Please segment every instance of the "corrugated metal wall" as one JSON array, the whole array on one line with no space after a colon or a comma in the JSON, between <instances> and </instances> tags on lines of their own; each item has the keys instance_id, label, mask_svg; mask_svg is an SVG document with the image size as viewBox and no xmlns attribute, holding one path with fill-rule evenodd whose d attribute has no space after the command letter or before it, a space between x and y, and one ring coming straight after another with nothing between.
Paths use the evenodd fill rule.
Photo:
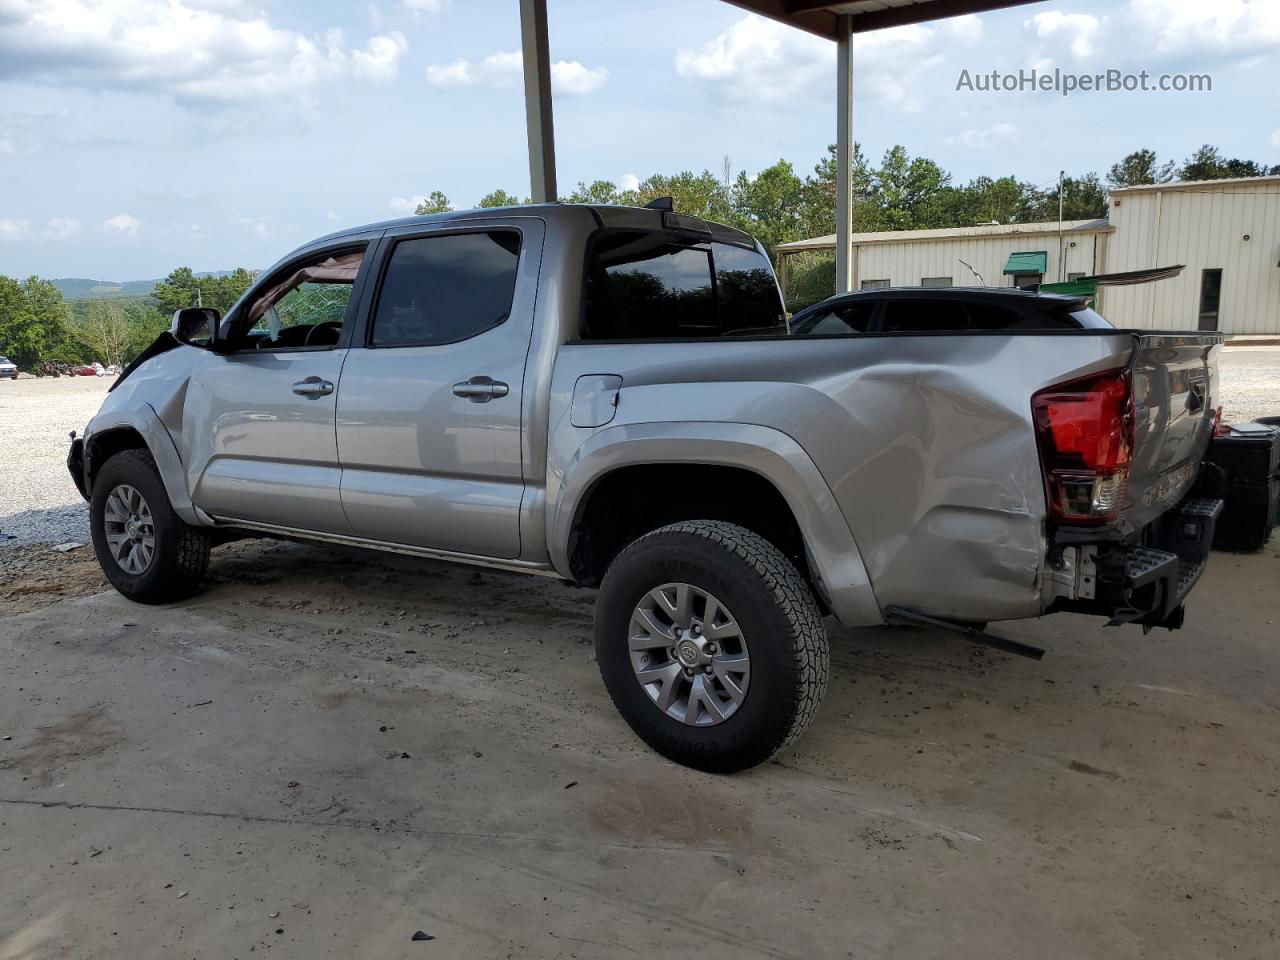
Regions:
<instances>
[{"instance_id":1,"label":"corrugated metal wall","mask_svg":"<svg viewBox=\"0 0 1280 960\"><path fill-rule=\"evenodd\" d=\"M1189 190L1145 190L1115 195L1110 218L1117 231L1109 239L1106 271L1118 272L1184 263L1188 268L1177 278L1134 287L1105 289L1099 309L1114 325L1150 329L1197 329L1203 270L1223 270L1218 329L1229 334L1280 334L1280 185L1276 181Z\"/></svg>"},{"instance_id":2,"label":"corrugated metal wall","mask_svg":"<svg viewBox=\"0 0 1280 960\"><path fill-rule=\"evenodd\" d=\"M1049 255L1044 282L1056 282L1059 278L1058 237L1056 232L1015 237L947 239L943 240L863 244L856 247L855 287L865 280L889 280L892 286L918 286L924 278L951 277L956 286L976 286L980 283L960 261L967 261L981 275L987 286L1012 286L1012 277L1005 277L1002 271L1011 253L1022 251L1045 251ZM1095 273L1095 246L1099 233L1068 233L1063 236L1066 247L1066 267L1063 277L1072 272Z\"/></svg>"}]
</instances>

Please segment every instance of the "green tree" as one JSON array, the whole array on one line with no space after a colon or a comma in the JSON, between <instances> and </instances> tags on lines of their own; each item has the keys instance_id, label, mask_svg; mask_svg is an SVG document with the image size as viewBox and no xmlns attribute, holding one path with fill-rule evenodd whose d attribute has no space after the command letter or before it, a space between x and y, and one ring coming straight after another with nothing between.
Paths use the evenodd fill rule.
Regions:
<instances>
[{"instance_id":1,"label":"green tree","mask_svg":"<svg viewBox=\"0 0 1280 960\"><path fill-rule=\"evenodd\" d=\"M428 198L418 204L415 210L415 215L425 215L445 213L450 212L454 209L446 195L440 191L433 191Z\"/></svg>"},{"instance_id":2,"label":"green tree","mask_svg":"<svg viewBox=\"0 0 1280 960\"><path fill-rule=\"evenodd\" d=\"M620 193L616 184L610 181L602 180L597 180L588 185L580 181L566 202L584 204L617 204L622 202Z\"/></svg>"},{"instance_id":3,"label":"green tree","mask_svg":"<svg viewBox=\"0 0 1280 960\"><path fill-rule=\"evenodd\" d=\"M245 268L238 268L225 276L197 275L188 267L183 266L174 270L154 287L151 295L166 316L171 316L174 311L187 307L196 306L211 307L225 313L253 282L254 274Z\"/></svg>"},{"instance_id":4,"label":"green tree","mask_svg":"<svg viewBox=\"0 0 1280 960\"><path fill-rule=\"evenodd\" d=\"M887 229L905 230L947 226L944 217L946 191L950 184L951 176L940 168L934 161L921 157L911 158L904 147L897 145L887 151L875 176Z\"/></svg>"},{"instance_id":5,"label":"green tree","mask_svg":"<svg viewBox=\"0 0 1280 960\"><path fill-rule=\"evenodd\" d=\"M780 160L752 178L744 172L740 172L731 190L733 224L756 237L764 246L772 259L777 244L803 238L805 184L795 173L790 163Z\"/></svg>"},{"instance_id":6,"label":"green tree","mask_svg":"<svg viewBox=\"0 0 1280 960\"><path fill-rule=\"evenodd\" d=\"M515 196L500 188L480 198L478 208L495 208L517 206L530 203L528 199L522 201Z\"/></svg>"},{"instance_id":7,"label":"green tree","mask_svg":"<svg viewBox=\"0 0 1280 960\"><path fill-rule=\"evenodd\" d=\"M0 277L0 350L21 367L30 369L48 361L61 359L67 350L67 325L68 311L60 292L50 281L33 276L19 282L7 277Z\"/></svg>"},{"instance_id":8,"label":"green tree","mask_svg":"<svg viewBox=\"0 0 1280 960\"><path fill-rule=\"evenodd\" d=\"M836 145L828 145L826 156L815 166L813 174L805 179L803 189L802 232L807 237L835 233L836 157ZM855 142L851 159L853 220L855 231L862 232L884 229L882 209L874 174L862 151L861 145Z\"/></svg>"},{"instance_id":9,"label":"green tree","mask_svg":"<svg viewBox=\"0 0 1280 960\"><path fill-rule=\"evenodd\" d=\"M77 340L84 345L90 358L109 366L113 365L124 366L136 334L124 306L118 302L109 300L97 300L89 303L85 316L75 322L72 331Z\"/></svg>"},{"instance_id":10,"label":"green tree","mask_svg":"<svg viewBox=\"0 0 1280 960\"><path fill-rule=\"evenodd\" d=\"M616 201L630 205L642 206L659 197L669 196L673 198L674 208L676 212L724 223L731 222L733 213L728 189L722 180L707 169L698 175L688 170L671 176L656 174L641 182L635 190L622 192Z\"/></svg>"},{"instance_id":11,"label":"green tree","mask_svg":"<svg viewBox=\"0 0 1280 960\"><path fill-rule=\"evenodd\" d=\"M1224 157L1219 149L1206 143L1192 154L1179 172L1179 179L1183 181L1199 181L1272 175L1280 174L1280 165L1268 167L1255 161Z\"/></svg>"},{"instance_id":12,"label":"green tree","mask_svg":"<svg viewBox=\"0 0 1280 960\"><path fill-rule=\"evenodd\" d=\"M1160 163L1155 152L1148 149L1141 149L1128 155L1110 168L1107 177L1108 184L1113 188L1170 182L1174 178L1176 171L1176 163L1172 161Z\"/></svg>"}]
</instances>

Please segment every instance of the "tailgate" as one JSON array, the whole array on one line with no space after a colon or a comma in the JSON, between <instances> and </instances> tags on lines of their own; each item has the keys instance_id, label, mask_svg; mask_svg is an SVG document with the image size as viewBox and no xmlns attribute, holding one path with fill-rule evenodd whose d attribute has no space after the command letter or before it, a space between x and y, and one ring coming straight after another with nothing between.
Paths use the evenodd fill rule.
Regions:
<instances>
[{"instance_id":1,"label":"tailgate","mask_svg":"<svg viewBox=\"0 0 1280 960\"><path fill-rule=\"evenodd\" d=\"M1213 431L1218 403L1218 356L1225 338L1219 334L1171 334L1134 332L1135 350L1131 366L1135 420L1134 449L1124 513L1120 524L1126 534L1144 527L1179 502L1193 485Z\"/></svg>"}]
</instances>

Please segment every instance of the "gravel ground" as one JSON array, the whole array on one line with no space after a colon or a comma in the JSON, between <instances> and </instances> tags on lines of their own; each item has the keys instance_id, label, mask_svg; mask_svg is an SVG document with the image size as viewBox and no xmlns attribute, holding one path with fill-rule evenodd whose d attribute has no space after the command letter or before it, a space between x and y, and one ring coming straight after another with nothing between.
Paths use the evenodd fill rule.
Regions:
<instances>
[{"instance_id":1,"label":"gravel ground","mask_svg":"<svg viewBox=\"0 0 1280 960\"><path fill-rule=\"evenodd\" d=\"M0 382L0 546L22 543L85 543L89 538L86 509L65 468L71 429L81 433L103 401L114 377L78 377L74 378L34 378Z\"/></svg>"},{"instance_id":2,"label":"gravel ground","mask_svg":"<svg viewBox=\"0 0 1280 960\"><path fill-rule=\"evenodd\" d=\"M89 541L86 510L65 469L69 430L81 431L95 413L114 378L59 378L7 381L0 384L0 436L3 440L3 455L0 459L0 546L28 543L56 544ZM1231 348L1223 352L1221 373L1226 420L1239 422L1266 415L1280 415L1280 346Z\"/></svg>"}]
</instances>

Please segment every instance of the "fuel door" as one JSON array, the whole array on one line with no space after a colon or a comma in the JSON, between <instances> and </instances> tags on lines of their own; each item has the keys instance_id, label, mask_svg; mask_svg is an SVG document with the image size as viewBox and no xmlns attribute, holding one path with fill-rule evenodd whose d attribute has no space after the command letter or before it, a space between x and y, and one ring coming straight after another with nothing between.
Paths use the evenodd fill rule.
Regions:
<instances>
[{"instance_id":1,"label":"fuel door","mask_svg":"<svg viewBox=\"0 0 1280 960\"><path fill-rule=\"evenodd\" d=\"M571 407L571 422L573 426L589 428L603 426L611 422L614 417L619 400L622 377L615 375L583 375L577 379L573 393Z\"/></svg>"}]
</instances>

